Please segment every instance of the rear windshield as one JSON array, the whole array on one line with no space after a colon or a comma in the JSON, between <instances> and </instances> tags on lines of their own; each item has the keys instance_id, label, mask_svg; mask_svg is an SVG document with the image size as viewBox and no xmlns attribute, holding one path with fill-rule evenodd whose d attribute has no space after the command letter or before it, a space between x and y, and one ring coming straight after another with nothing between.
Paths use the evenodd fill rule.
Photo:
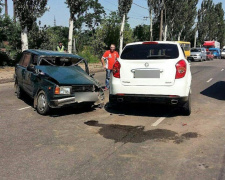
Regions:
<instances>
[{"instance_id":1,"label":"rear windshield","mask_svg":"<svg viewBox=\"0 0 225 180\"><path fill-rule=\"evenodd\" d=\"M191 52L201 52L201 49L191 49Z\"/></svg>"},{"instance_id":2,"label":"rear windshield","mask_svg":"<svg viewBox=\"0 0 225 180\"><path fill-rule=\"evenodd\" d=\"M139 44L137 45L132 45L126 46L124 50L121 55L121 59L133 60L152 59L175 59L179 57L179 55L178 46L174 44Z\"/></svg>"}]
</instances>

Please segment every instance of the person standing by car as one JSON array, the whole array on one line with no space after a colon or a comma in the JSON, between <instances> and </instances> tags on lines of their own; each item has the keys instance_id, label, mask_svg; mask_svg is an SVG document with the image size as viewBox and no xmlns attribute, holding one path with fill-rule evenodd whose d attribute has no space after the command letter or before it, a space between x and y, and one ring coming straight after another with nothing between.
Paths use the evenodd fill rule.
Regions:
<instances>
[{"instance_id":1,"label":"person standing by car","mask_svg":"<svg viewBox=\"0 0 225 180\"><path fill-rule=\"evenodd\" d=\"M103 68L106 70L106 78L105 85L106 83L105 90L108 90L109 89L109 85L110 75L112 71L113 67L113 65L114 65L116 61L119 56L118 52L115 50L116 48L115 44L111 44L110 49L111 50L106 51L103 56L102 59L101 58Z\"/></svg>"},{"instance_id":2,"label":"person standing by car","mask_svg":"<svg viewBox=\"0 0 225 180\"><path fill-rule=\"evenodd\" d=\"M60 52L65 52L66 51L65 47L64 47L62 42L59 42L59 45L57 47L57 51Z\"/></svg>"}]
</instances>

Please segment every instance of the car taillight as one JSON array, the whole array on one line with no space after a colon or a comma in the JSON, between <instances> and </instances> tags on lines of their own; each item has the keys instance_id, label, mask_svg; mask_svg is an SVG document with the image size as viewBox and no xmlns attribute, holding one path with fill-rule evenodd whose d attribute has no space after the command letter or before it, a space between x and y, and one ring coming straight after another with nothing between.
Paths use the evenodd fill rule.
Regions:
<instances>
[{"instance_id":1,"label":"car taillight","mask_svg":"<svg viewBox=\"0 0 225 180\"><path fill-rule=\"evenodd\" d=\"M176 77L174 78L178 79L183 78L185 76L187 68L187 65L185 61L184 60L180 60L176 65Z\"/></svg>"},{"instance_id":2,"label":"car taillight","mask_svg":"<svg viewBox=\"0 0 225 180\"><path fill-rule=\"evenodd\" d=\"M113 73L113 76L116 78L120 78L120 70L121 66L119 62L117 61L116 61L113 67L113 71L112 69Z\"/></svg>"}]
</instances>

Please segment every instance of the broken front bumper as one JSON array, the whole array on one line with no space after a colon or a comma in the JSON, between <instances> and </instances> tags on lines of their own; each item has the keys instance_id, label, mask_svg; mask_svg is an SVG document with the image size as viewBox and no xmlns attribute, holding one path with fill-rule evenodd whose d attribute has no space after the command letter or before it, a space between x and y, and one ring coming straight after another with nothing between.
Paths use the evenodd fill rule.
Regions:
<instances>
[{"instance_id":1,"label":"broken front bumper","mask_svg":"<svg viewBox=\"0 0 225 180\"><path fill-rule=\"evenodd\" d=\"M79 103L94 103L98 101L99 100L98 98L98 94L100 93L96 92L77 92L79 93L75 93L75 95L71 97L72 96L68 97L63 97L51 100L50 101L49 106L53 108L61 107L67 105L71 105Z\"/></svg>"}]
</instances>

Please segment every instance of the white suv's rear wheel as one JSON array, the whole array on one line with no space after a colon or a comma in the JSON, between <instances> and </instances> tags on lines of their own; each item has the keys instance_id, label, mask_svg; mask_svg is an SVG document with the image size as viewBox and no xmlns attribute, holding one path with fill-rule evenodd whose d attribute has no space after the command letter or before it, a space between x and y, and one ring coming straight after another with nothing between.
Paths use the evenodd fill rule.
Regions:
<instances>
[{"instance_id":1,"label":"white suv's rear wheel","mask_svg":"<svg viewBox=\"0 0 225 180\"><path fill-rule=\"evenodd\" d=\"M191 113L191 96L189 93L188 100L185 104L184 104L182 108L183 112L183 113L185 116L189 116Z\"/></svg>"}]
</instances>

